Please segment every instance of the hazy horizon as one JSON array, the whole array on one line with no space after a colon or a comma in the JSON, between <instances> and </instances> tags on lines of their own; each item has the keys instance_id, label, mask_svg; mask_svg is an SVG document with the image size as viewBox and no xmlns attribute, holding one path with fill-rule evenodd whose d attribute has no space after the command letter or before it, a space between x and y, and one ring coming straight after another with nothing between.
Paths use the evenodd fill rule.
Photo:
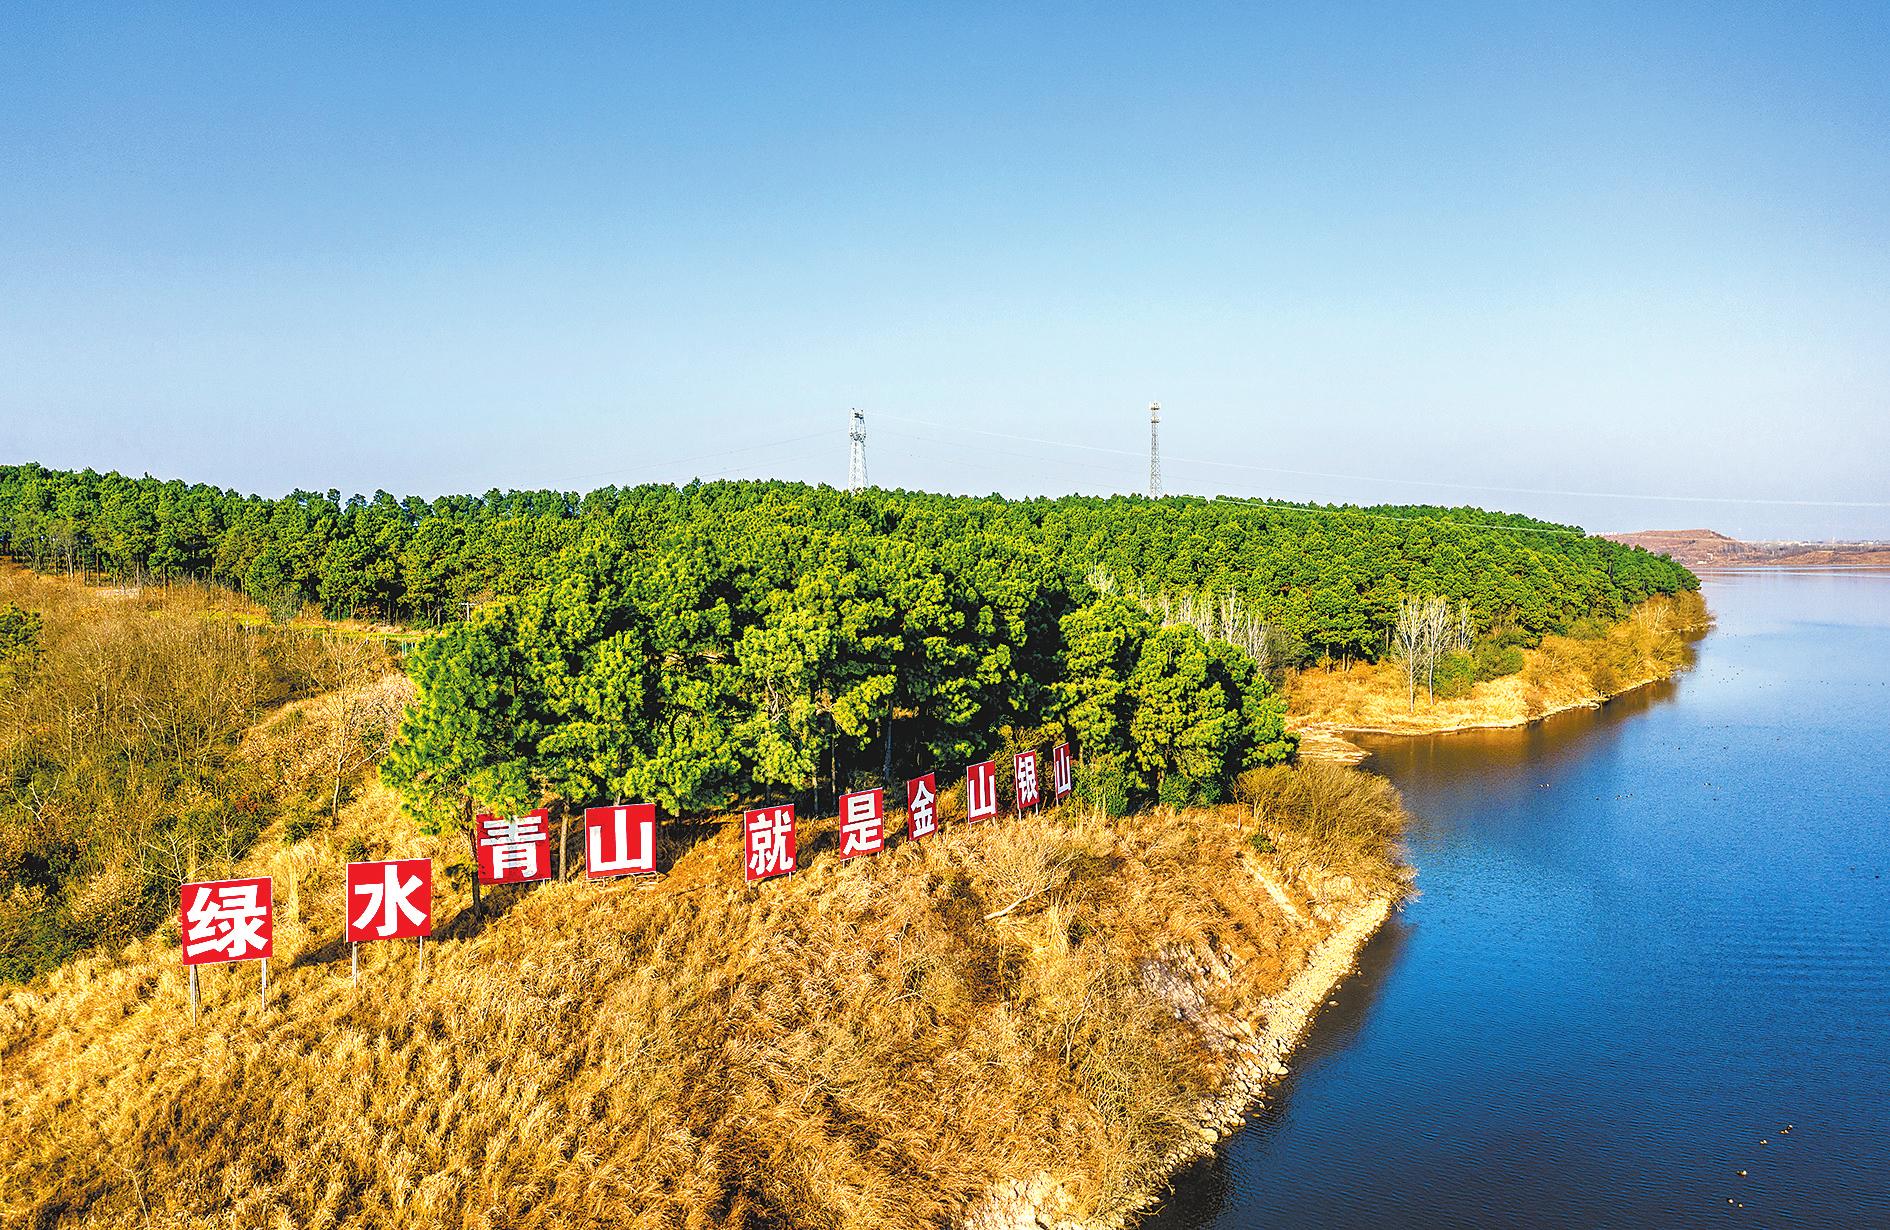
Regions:
<instances>
[{"instance_id":1,"label":"hazy horizon","mask_svg":"<svg viewBox=\"0 0 1890 1230\"><path fill-rule=\"evenodd\" d=\"M1227 8L1108 16L1073 7L652 12L585 6L522 18L431 6L271 12L63 7L0 18L0 460L156 474L268 494L304 489L428 494L738 476L844 483L848 407L868 412L870 478L880 485L1015 495L1144 490L1148 401L1160 400L1167 490L1329 502L1479 504L1612 531L1704 527L1746 538L1890 538L1890 73L1890 11L1870 4L1652 12L1624 4L1569 13L1466 6L1431 12L1391 6L1304 18Z\"/></svg>"},{"instance_id":2,"label":"hazy horizon","mask_svg":"<svg viewBox=\"0 0 1890 1230\"><path fill-rule=\"evenodd\" d=\"M1734 533L1724 527L1750 514L1752 505L1740 504L1729 514L1695 523L1673 520L1615 524L1548 512L1544 508L1604 501L1694 509L1716 505L1717 501L1621 499L1613 495L1543 494L1449 489L1347 477L1363 488L1392 486L1409 492L1408 496L1300 496L1260 490L1306 482L1291 475L1269 484L1262 474L1175 486L1174 471L1224 473L1245 468L1242 463L1170 457L1164 440L1164 494L1171 495L1358 505L1421 504L1455 507L1467 505L1579 524L1592 533L1610 534L1640 531L1708 529L1748 540L1764 540L1767 535ZM584 493L612 485L627 487L650 483L675 485L695 481L764 481L776 479L844 487L848 462L847 424L826 431L824 444L795 439L798 463L763 460L713 471L690 465L687 458L627 467L620 478L605 472L571 481L536 484L500 483L477 487L446 487L435 490L395 490L382 485L357 489L307 481L279 489L257 490L241 483L217 482L198 475L91 465L92 469L207 484L244 493L280 498L297 489L322 494L336 490L344 501L385 491L399 498L414 496L430 499L445 495L483 495L492 490L545 490ZM875 433L869 430L869 478L871 486L970 496L1001 495L1022 499L1034 496L1144 494L1148 482L1146 438L1141 455L1106 457L1096 467L1123 479L1115 487L1099 480L1079 488L1059 489L1049 484L1023 491L998 491L882 479L870 442ZM1862 535L1775 535L1771 539L1834 542L1885 541ZM1053 464L1059 472L1084 464L1103 446L1069 444L1074 462ZM790 450L765 446L733 446L725 460L735 462L750 454L766 456ZM1788 505L1781 508L1760 505L1760 515L1814 511ZM36 461L50 465L41 458L21 457L0 463ZM86 469L88 464L77 461L60 469ZM936 436L927 436L926 447L938 443ZM1255 495L1229 488L1252 487ZM1817 515L1834 511L1817 507Z\"/></svg>"}]
</instances>

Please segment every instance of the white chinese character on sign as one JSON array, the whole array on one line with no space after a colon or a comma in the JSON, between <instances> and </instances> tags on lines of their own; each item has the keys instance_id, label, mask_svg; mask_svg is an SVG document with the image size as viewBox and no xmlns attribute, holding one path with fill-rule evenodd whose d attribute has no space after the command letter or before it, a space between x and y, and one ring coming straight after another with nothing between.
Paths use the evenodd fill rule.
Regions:
<instances>
[{"instance_id":1,"label":"white chinese character on sign","mask_svg":"<svg viewBox=\"0 0 1890 1230\"><path fill-rule=\"evenodd\" d=\"M1034 806L1038 800L1038 790L1035 755L1026 753L1018 756L1015 761L1016 789L1016 798L1020 809Z\"/></svg>"},{"instance_id":2,"label":"white chinese character on sign","mask_svg":"<svg viewBox=\"0 0 1890 1230\"><path fill-rule=\"evenodd\" d=\"M652 872L655 868L655 822L653 814L637 822L637 842L630 842L629 807L612 808L610 823L616 857L607 857L604 851L605 828L601 824L588 827L587 866L593 874L621 872Z\"/></svg>"},{"instance_id":3,"label":"white chinese character on sign","mask_svg":"<svg viewBox=\"0 0 1890 1230\"><path fill-rule=\"evenodd\" d=\"M793 870L790 842L793 830L791 811L783 807L768 810L749 826L747 862L750 878L761 878Z\"/></svg>"},{"instance_id":4,"label":"white chinese character on sign","mask_svg":"<svg viewBox=\"0 0 1890 1230\"><path fill-rule=\"evenodd\" d=\"M967 772L967 820L973 822L995 816L997 812L997 785L995 764L989 761L968 767Z\"/></svg>"},{"instance_id":5,"label":"white chinese character on sign","mask_svg":"<svg viewBox=\"0 0 1890 1230\"><path fill-rule=\"evenodd\" d=\"M936 796L934 791L928 788L924 779L915 779L910 794L908 811L910 836L914 838L930 835L936 828L936 816L935 812Z\"/></svg>"},{"instance_id":6,"label":"white chinese character on sign","mask_svg":"<svg viewBox=\"0 0 1890 1230\"><path fill-rule=\"evenodd\" d=\"M384 879L380 882L359 884L354 887L355 895L368 897L367 904L352 924L356 929L366 928L376 912L382 916L376 930L383 936L393 935L399 928L396 913L403 914L411 925L420 925L426 921L426 915L408 900L423 884L419 875L410 876L404 883L398 880L399 868L391 862L384 865Z\"/></svg>"},{"instance_id":7,"label":"white chinese character on sign","mask_svg":"<svg viewBox=\"0 0 1890 1230\"><path fill-rule=\"evenodd\" d=\"M494 878L505 878L506 871L517 870L521 872L520 878L530 880L539 876L539 850L549 838L542 818L529 814L508 819L490 819L483 823L484 836L480 844L491 848Z\"/></svg>"},{"instance_id":8,"label":"white chinese character on sign","mask_svg":"<svg viewBox=\"0 0 1890 1230\"><path fill-rule=\"evenodd\" d=\"M266 946L261 931L268 911L258 901L258 887L254 883L221 887L201 886L187 910L186 957L194 957L206 952L222 951L228 959L239 959L253 949L259 950Z\"/></svg>"},{"instance_id":9,"label":"white chinese character on sign","mask_svg":"<svg viewBox=\"0 0 1890 1230\"><path fill-rule=\"evenodd\" d=\"M843 795L843 810L841 828L841 857L877 852L884 847L883 822L880 803L882 796L876 789Z\"/></svg>"}]
</instances>

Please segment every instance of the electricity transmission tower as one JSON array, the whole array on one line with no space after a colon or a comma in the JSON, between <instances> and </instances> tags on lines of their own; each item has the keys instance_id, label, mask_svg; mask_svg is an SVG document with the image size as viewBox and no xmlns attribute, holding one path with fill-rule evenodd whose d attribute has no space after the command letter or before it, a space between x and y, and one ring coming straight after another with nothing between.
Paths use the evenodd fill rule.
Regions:
<instances>
[{"instance_id":1,"label":"electricity transmission tower","mask_svg":"<svg viewBox=\"0 0 1890 1230\"><path fill-rule=\"evenodd\" d=\"M1149 409L1150 421L1149 479L1148 495L1152 498L1159 498L1163 495L1159 448L1159 435L1160 407L1158 402L1152 402Z\"/></svg>"},{"instance_id":2,"label":"electricity transmission tower","mask_svg":"<svg viewBox=\"0 0 1890 1230\"><path fill-rule=\"evenodd\" d=\"M851 424L849 434L850 447L849 490L857 494L868 486L865 450L866 435L863 412L856 408L851 411Z\"/></svg>"}]
</instances>

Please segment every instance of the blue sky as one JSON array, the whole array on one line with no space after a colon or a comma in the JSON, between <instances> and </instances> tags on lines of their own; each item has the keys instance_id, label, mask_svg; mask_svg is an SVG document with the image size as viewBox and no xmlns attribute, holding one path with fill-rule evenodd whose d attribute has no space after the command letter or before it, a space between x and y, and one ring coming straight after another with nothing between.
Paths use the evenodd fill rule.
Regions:
<instances>
[{"instance_id":1,"label":"blue sky","mask_svg":"<svg viewBox=\"0 0 1890 1230\"><path fill-rule=\"evenodd\" d=\"M1364 6L1263 11L1257 6L410 6L10 6L0 18L0 458L173 475L275 494L296 486L404 493L763 475L843 482L847 407L868 410L872 479L883 484L1016 494L1140 489L1149 400L1162 401L1169 489L1326 500L1475 502L1613 529L1704 524L1747 536L1889 535L1890 502L1890 5ZM1725 497L1693 503L1552 492Z\"/></svg>"}]
</instances>

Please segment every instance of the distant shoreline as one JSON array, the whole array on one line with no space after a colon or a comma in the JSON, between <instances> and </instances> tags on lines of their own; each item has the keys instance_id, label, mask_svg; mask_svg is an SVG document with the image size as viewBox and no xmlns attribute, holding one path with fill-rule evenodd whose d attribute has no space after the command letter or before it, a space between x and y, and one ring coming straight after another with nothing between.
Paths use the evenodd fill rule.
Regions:
<instances>
[{"instance_id":1,"label":"distant shoreline","mask_svg":"<svg viewBox=\"0 0 1890 1230\"><path fill-rule=\"evenodd\" d=\"M1301 736L1301 757L1356 764L1369 754L1349 738L1354 735L1415 736L1522 727L1568 711L1599 708L1613 699L1674 676L1692 662L1687 646L1710 627L1710 615L1696 595L1681 609L1651 602L1612 626L1599 642L1547 637L1540 648L1527 651L1524 670L1475 685L1468 697L1420 701L1417 711L1406 709L1402 672L1394 664L1380 663L1332 673L1308 673L1290 685L1289 727Z\"/></svg>"},{"instance_id":2,"label":"distant shoreline","mask_svg":"<svg viewBox=\"0 0 1890 1230\"><path fill-rule=\"evenodd\" d=\"M1890 561L1875 563L1847 564L1814 564L1783 562L1771 565L1761 564L1727 565L1692 565L1691 570L1700 575L1772 573L1776 574L1842 572L1890 572Z\"/></svg>"},{"instance_id":3,"label":"distant shoreline","mask_svg":"<svg viewBox=\"0 0 1890 1230\"><path fill-rule=\"evenodd\" d=\"M1473 731L1515 729L1538 723L1568 712L1599 709L1616 699L1673 677L1677 670L1642 679L1603 696L1561 703L1538 714L1507 720L1495 720L1431 726L1419 729L1363 726L1333 726L1312 723L1292 728L1302 736L1301 756L1357 765L1372 754L1352 741L1349 736L1360 735L1399 737L1419 737L1465 733ZM1310 734L1314 740L1314 749L1308 752L1305 740Z\"/></svg>"},{"instance_id":4,"label":"distant shoreline","mask_svg":"<svg viewBox=\"0 0 1890 1230\"><path fill-rule=\"evenodd\" d=\"M1604 534L1600 537L1665 556L1697 572L1706 570L1890 568L1890 542L1871 540L1835 541L1743 541L1709 529L1657 530Z\"/></svg>"}]
</instances>

